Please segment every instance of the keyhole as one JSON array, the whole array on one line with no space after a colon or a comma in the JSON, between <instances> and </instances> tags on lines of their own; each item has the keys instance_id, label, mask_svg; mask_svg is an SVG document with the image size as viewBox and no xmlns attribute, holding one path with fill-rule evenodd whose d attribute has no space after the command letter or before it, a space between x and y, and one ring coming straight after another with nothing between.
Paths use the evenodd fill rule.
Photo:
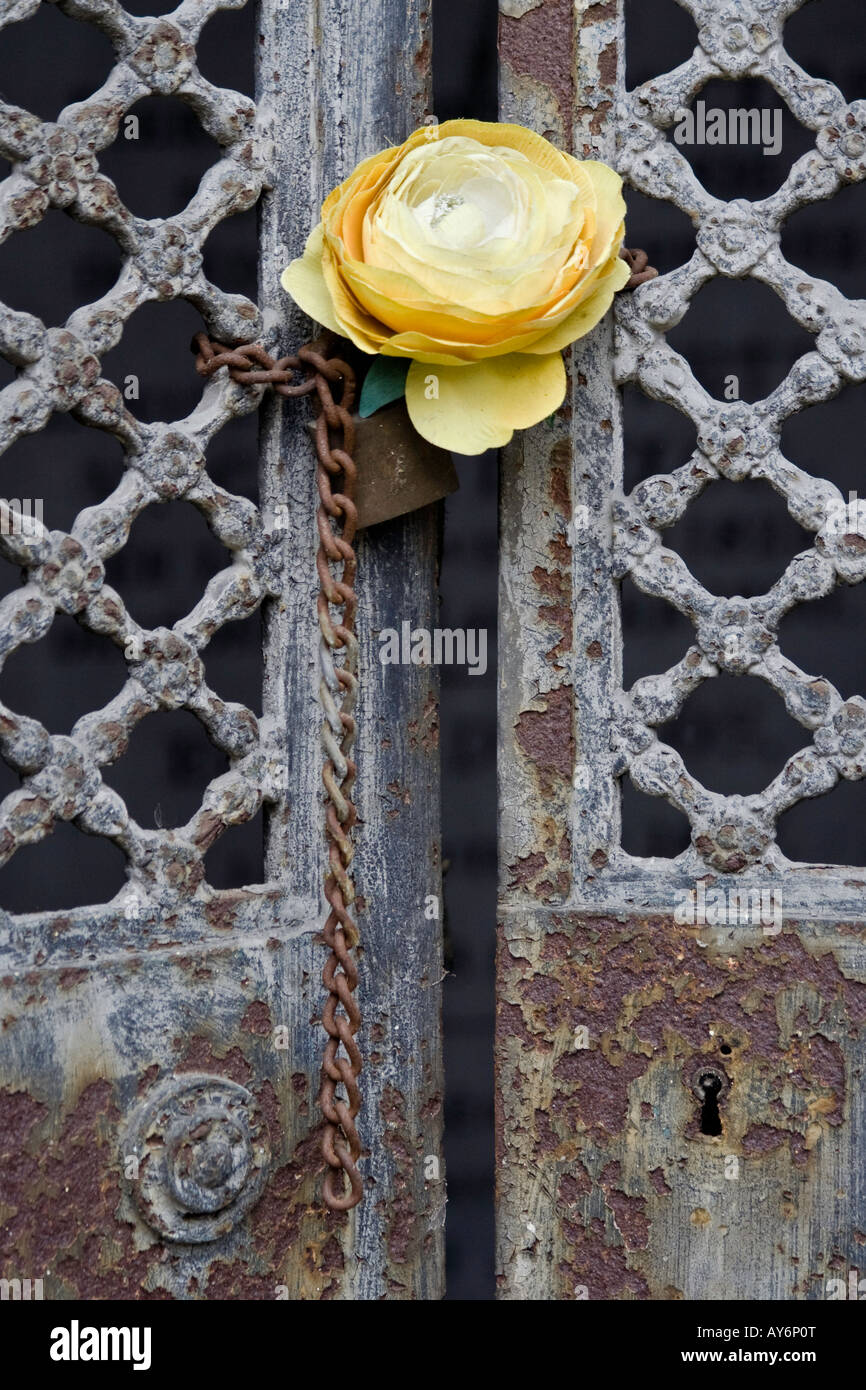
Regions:
<instances>
[{"instance_id":1,"label":"keyhole","mask_svg":"<svg viewBox=\"0 0 866 1390\"><path fill-rule=\"evenodd\" d=\"M722 1134L722 1125L719 1109L718 1098L722 1088L722 1080L716 1073L706 1072L699 1077L697 1091L702 1100L700 1131L703 1135L716 1136Z\"/></svg>"}]
</instances>

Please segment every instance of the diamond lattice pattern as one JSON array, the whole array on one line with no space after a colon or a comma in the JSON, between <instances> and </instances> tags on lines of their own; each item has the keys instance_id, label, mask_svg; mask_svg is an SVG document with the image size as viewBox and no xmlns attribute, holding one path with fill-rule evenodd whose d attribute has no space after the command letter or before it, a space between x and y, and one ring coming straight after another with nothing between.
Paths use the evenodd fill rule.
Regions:
<instances>
[{"instance_id":1,"label":"diamond lattice pattern","mask_svg":"<svg viewBox=\"0 0 866 1390\"><path fill-rule=\"evenodd\" d=\"M207 685L203 652L214 633L226 622L244 618L280 589L280 535L254 504L217 486L206 473L204 454L210 440L230 420L257 408L263 388L240 388L222 372L205 385L194 412L178 421L143 424L126 411L118 386L101 376L100 358L120 340L126 321L143 303L184 298L197 308L212 335L230 343L262 336L257 306L210 283L202 271L202 245L217 222L256 203L266 178L268 140L254 102L234 91L215 87L197 70L196 43L203 24L219 9L240 8L246 0L185 0L172 14L157 18L134 18L115 0L57 0L67 17L101 27L114 45L116 62L102 88L48 123L21 109L0 103L0 153L13 167L0 189L0 237L34 226L52 206L114 235L125 257L117 283L99 301L77 308L60 328L46 328L38 318L0 305L0 353L17 368L17 378L0 393L0 452L46 424L53 412L70 412L83 424L113 433L125 449L125 475L109 497L79 513L68 533L36 525L23 531L7 513L0 537L0 554L24 568L25 584L0 602L0 659L45 635L58 613L65 613L124 652L129 678L109 704L78 719L69 737L55 735L27 714L0 705L0 753L23 781L0 805L0 864L22 845L39 841L61 820L114 841L125 853L133 897L159 909L206 891L203 857L223 831L282 798L285 762L278 729L242 705L224 701ZM231 561L215 575L192 610L171 628L140 628L105 578L105 562L125 544L133 520L148 506L182 497L197 506ZM186 208L171 219L142 220L132 215L99 167L99 152L113 141L128 108L147 95L169 95L188 103L221 152ZM144 829L131 817L123 800L102 781L101 769L121 756L137 723L153 711L189 709L229 761L229 771L208 784L198 811L177 830ZM40 0L6 0L0 26L32 17Z\"/></svg>"},{"instance_id":2,"label":"diamond lattice pattern","mask_svg":"<svg viewBox=\"0 0 866 1390\"><path fill-rule=\"evenodd\" d=\"M653 198L669 200L693 219L698 246L689 262L618 300L616 376L686 414L697 426L697 449L683 466L644 481L614 506L616 574L674 605L694 623L696 641L675 666L622 692L616 732L618 764L642 792L668 798L691 822L692 846L685 857L720 872L738 872L754 865L780 869L787 864L774 840L777 817L796 802L831 790L839 778L858 779L866 775L866 701L859 696L845 700L829 681L806 673L784 655L776 641L779 621L794 605L822 598L839 583L860 583L866 575L866 540L848 523L845 498L831 482L808 474L781 455L780 434L786 418L807 406L828 400L850 383L866 382L866 301L847 299L836 287L790 265L780 250L780 229L791 212L866 177L866 101L847 102L834 84L808 76L784 51L783 23L805 0L678 0L698 24L698 47L681 66L625 95L618 166L629 184ZM794 164L780 189L760 202L722 201L708 194L666 132L709 79L763 77L803 125L816 133L815 147ZM686 359L669 346L664 335L682 319L699 288L718 275L759 279L780 296L794 320L815 336L814 350L801 357L771 396L751 404L715 400L700 386ZM655 729L675 717L692 690L722 672L761 677L780 695L790 715L811 734L811 742L790 758L769 787L749 797L711 793L690 775L678 753L659 739ZM746 599L714 596L698 582L678 555L663 545L663 534L709 484L718 479L764 479L782 496L793 518L816 536L811 548L795 556L768 593Z\"/></svg>"}]
</instances>

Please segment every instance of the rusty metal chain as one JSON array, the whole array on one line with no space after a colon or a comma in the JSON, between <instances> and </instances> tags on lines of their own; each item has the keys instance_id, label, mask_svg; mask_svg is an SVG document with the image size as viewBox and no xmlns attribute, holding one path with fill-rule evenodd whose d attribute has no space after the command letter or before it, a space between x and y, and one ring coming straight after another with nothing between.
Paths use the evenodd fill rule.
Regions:
<instances>
[{"instance_id":1,"label":"rusty metal chain","mask_svg":"<svg viewBox=\"0 0 866 1390\"><path fill-rule=\"evenodd\" d=\"M322 1020L327 1035L318 1103L326 1121L321 1149L330 1169L324 1180L324 1198L331 1211L348 1211L362 1199L362 1183L356 1164L362 1150L355 1121L361 1106L358 1078L362 1063L355 1037L362 1020L355 995L359 971L352 953L360 936L351 912L355 896L351 867L354 850L352 832L358 816L351 797L357 769L351 756L356 730L354 711L358 688L358 642L355 627L357 600L354 590L356 556L352 544L358 523L354 499L356 468L352 457L354 425L351 413L355 392L355 373L345 361L307 346L298 352L302 362L314 368L317 396L316 433L319 547L316 561L320 584L318 603L321 672L320 698L325 714L321 736L326 755L322 776L327 793L326 828L329 841L329 868L324 891L331 908L322 933L331 952L323 971L323 982L328 993ZM333 400L331 385L343 382L339 403ZM343 567L339 579L332 574L331 565ZM339 651L343 656L338 666L333 658ZM342 443L331 443L331 430ZM341 615L333 621L332 607ZM342 1083L345 1099L337 1093Z\"/></svg>"},{"instance_id":2,"label":"rusty metal chain","mask_svg":"<svg viewBox=\"0 0 866 1390\"><path fill-rule=\"evenodd\" d=\"M360 1201L364 1191L357 1166L361 1145L356 1122L361 1105L359 1082L362 1060L356 1037L362 1018L355 994L359 975L353 953L360 937L352 913L355 891L351 868L354 851L353 832L358 816L351 797L357 768L351 756L356 734L354 711L358 689L357 597L355 593L356 555L352 545L357 527L357 512L353 498L357 471L352 456L355 430L351 413L356 386L354 369L334 354L331 334L299 349L298 354L274 359L257 343L228 348L199 333L193 340L197 371L206 378L225 365L233 379L244 385L266 384L287 398L315 393L318 507L317 512L317 570L320 586L317 609L320 632L320 699L324 713L322 740L325 757L322 774L327 796L325 824L328 846L328 870L323 888L330 910L322 932L330 953L321 975L327 994L322 1021L327 1034L318 1103L325 1121L321 1151L328 1167L323 1186L324 1201L331 1211L348 1211ZM333 388L340 385L339 401L334 399ZM338 578L331 567L342 567Z\"/></svg>"},{"instance_id":3,"label":"rusty metal chain","mask_svg":"<svg viewBox=\"0 0 866 1390\"><path fill-rule=\"evenodd\" d=\"M275 359L259 344L251 343L228 347L208 338L206 333L200 332L192 338L191 349L196 355L195 370L204 377L210 377L223 366L227 367L232 378L243 385L269 384L280 395L292 397L309 394L317 389L315 373L310 370L299 383L294 379L304 366L300 353ZM325 338L317 340L315 346L325 343Z\"/></svg>"},{"instance_id":4,"label":"rusty metal chain","mask_svg":"<svg viewBox=\"0 0 866 1390\"><path fill-rule=\"evenodd\" d=\"M623 247L620 252L620 256L626 263L631 271L630 279L626 283L623 289L632 290L644 283L657 277L658 273L657 269L650 265L648 255L643 249Z\"/></svg>"}]
</instances>

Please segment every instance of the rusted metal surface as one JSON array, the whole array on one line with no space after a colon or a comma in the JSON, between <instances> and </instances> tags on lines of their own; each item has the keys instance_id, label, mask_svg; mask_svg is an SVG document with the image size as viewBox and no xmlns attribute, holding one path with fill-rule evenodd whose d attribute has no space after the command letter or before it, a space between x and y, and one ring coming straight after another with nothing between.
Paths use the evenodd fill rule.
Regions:
<instances>
[{"instance_id":1,"label":"rusted metal surface","mask_svg":"<svg viewBox=\"0 0 866 1390\"><path fill-rule=\"evenodd\" d=\"M499 1275L502 1297L822 1298L828 1277L863 1265L864 1202L863 873L842 867L791 864L775 844L775 821L793 803L866 773L861 736L866 706L790 662L776 643L777 624L792 606L864 578L862 539L840 523L846 501L831 483L810 476L781 456L779 431L790 414L866 378L863 306L787 263L779 247L781 224L793 209L865 176L861 101L848 104L832 83L811 79L783 51L780 27L796 0L682 0L697 21L699 46L688 62L631 93L624 92L622 2L576 4L572 26L555 0L528 7L503 0L501 115L565 137L576 154L606 159L646 195L671 200L696 223L697 249L688 264L620 296L614 314L573 352L570 396L556 419L520 436L505 453L502 503L500 761L501 873L498 1068ZM817 139L772 197L756 204L710 197L665 132L707 79L764 76ZM665 338L702 284L714 276L756 276L772 287L816 343L770 397L752 404L712 400ZM704 789L657 733L701 683L721 673L757 676L771 686L812 739L760 794L726 797ZM766 595L731 599L707 593L661 536L714 479L765 478L815 539ZM628 380L687 415L697 426L698 448L685 464L623 493L620 385ZM685 612L695 625L695 641L676 666L623 690L617 582L624 576ZM620 845L620 780L627 774L641 791L670 800L690 821L693 842L677 859L636 859ZM785 910L773 925L685 926L673 914L687 894L711 889L777 895ZM544 26L546 13L570 45L570 86L548 71L543 50L521 26ZM709 1076L722 1133L700 1132Z\"/></svg>"},{"instance_id":2,"label":"rusted metal surface","mask_svg":"<svg viewBox=\"0 0 866 1390\"><path fill-rule=\"evenodd\" d=\"M782 1299L827 1297L828 1281L863 1268L864 1222L862 1142L866 1120L862 1035L866 1020L866 929L798 921L770 939L759 928L695 929L662 916L598 915L528 908L506 916L500 943L498 1052L501 1293L507 1298L604 1299ZM701 1133L701 1077L718 1078L721 1135Z\"/></svg>"},{"instance_id":3,"label":"rusted metal surface","mask_svg":"<svg viewBox=\"0 0 866 1390\"><path fill-rule=\"evenodd\" d=\"M144 302L184 297L200 309L208 336L231 345L257 338L267 351L311 336L278 287L279 271L301 247L325 194L357 161L424 119L429 81L428 17L397 0L352 3L322 26L315 0L293 3L291 26L277 0L259 6L258 102L212 86L196 69L195 38L209 15L243 0L186 0L172 15L142 19L102 0L59 0L66 15L101 26L115 46L116 62L102 90L49 123L0 105L0 152L13 166L0 191L4 236L35 223L52 204L113 234L128 257L116 286L97 303L77 309L63 327L47 329L29 313L0 312L0 349L19 374L0 394L0 448L43 426L55 409L117 436L125 450L126 472L114 495L81 513L67 535L37 526L0 537L4 557L26 568L25 584L0 604L2 656L44 635L60 611L125 652L129 676L119 695L59 738L23 712L0 709L0 751L23 783L0 807L2 856L49 834L58 819L112 840L126 856L129 886L108 905L0 919L0 1271L5 1278L43 1278L46 1298L318 1298L437 1297L441 1292L442 1180L424 1160L439 1155L441 1074L438 1019L439 923L424 919L424 895L439 892L438 755L434 738L418 738L437 707L435 672L381 668L374 632L403 618L434 623L435 517L428 511L364 541L359 660L369 679L360 704L358 793L365 840L356 858L364 888L362 976L370 1054L363 1102L371 1120L360 1168L369 1199L355 1214L328 1213L320 1197L322 1127L315 1114L321 1010L322 882L328 866L322 807L316 623L315 471L302 402L272 400L263 408L261 507L219 488L207 475L203 450L224 423L261 405L265 384L239 384L217 371L186 420L144 425L126 409L117 386L100 376L100 356L117 342L127 318ZM171 629L140 629L102 569L144 507L178 497L195 504L227 551L227 561L191 612ZM146 94L171 94L189 103L222 152L185 211L167 221L135 219L97 166L126 109ZM163 830L140 827L100 776L148 713L188 708L230 763L186 826ZM221 698L206 682L207 645L215 631L261 608L265 631L263 716ZM262 192L261 308L205 280L200 247L217 221L255 203ZM266 882L226 892L208 886L204 856L226 830L262 810L267 814ZM409 798L395 825L384 788L398 776ZM0 24L27 19L36 3L5 6Z\"/></svg>"}]
</instances>

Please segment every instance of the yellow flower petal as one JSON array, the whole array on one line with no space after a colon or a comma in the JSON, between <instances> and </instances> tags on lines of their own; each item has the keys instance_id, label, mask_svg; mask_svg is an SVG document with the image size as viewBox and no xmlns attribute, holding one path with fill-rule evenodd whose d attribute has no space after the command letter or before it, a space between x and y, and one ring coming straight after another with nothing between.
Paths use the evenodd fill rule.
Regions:
<instances>
[{"instance_id":1,"label":"yellow flower petal","mask_svg":"<svg viewBox=\"0 0 866 1390\"><path fill-rule=\"evenodd\" d=\"M373 354L377 353L383 344L391 335L391 329L369 314L359 303L346 285L338 267L336 259L330 252L326 241L323 262L324 277L337 320L340 325L339 332L350 340L362 351Z\"/></svg>"},{"instance_id":2,"label":"yellow flower petal","mask_svg":"<svg viewBox=\"0 0 866 1390\"><path fill-rule=\"evenodd\" d=\"M611 307L615 293L625 285L631 273L626 263L617 255L611 267L610 273L600 280L596 289L554 329L523 350L530 354L544 354L554 351L559 351L591 331Z\"/></svg>"},{"instance_id":3,"label":"yellow flower petal","mask_svg":"<svg viewBox=\"0 0 866 1390\"><path fill-rule=\"evenodd\" d=\"M442 448L463 454L476 454L508 444L514 430L526 428L549 416L564 400L567 379L561 356L557 353L544 357L528 357L517 353L459 367L435 366L413 360L406 379L406 403L413 425L423 437Z\"/></svg>"},{"instance_id":4,"label":"yellow flower petal","mask_svg":"<svg viewBox=\"0 0 866 1390\"><path fill-rule=\"evenodd\" d=\"M590 268L594 268L609 256L618 230L623 223L626 213L626 206L622 194L622 178L612 169L598 161L575 161L577 168L590 178L596 193L596 226L591 249Z\"/></svg>"},{"instance_id":5,"label":"yellow flower petal","mask_svg":"<svg viewBox=\"0 0 866 1390\"><path fill-rule=\"evenodd\" d=\"M293 261L282 273L281 284L304 312L317 322L334 332L342 333L324 277L323 264L323 230L321 222L309 236L303 256Z\"/></svg>"},{"instance_id":6,"label":"yellow flower petal","mask_svg":"<svg viewBox=\"0 0 866 1390\"><path fill-rule=\"evenodd\" d=\"M456 135L475 140L490 148L505 146L525 155L533 164L556 174L562 178L571 179L572 175L566 156L543 137L523 126L504 122L487 122L468 119L457 119L444 122L438 127L440 139ZM421 139L425 138L427 132L421 131Z\"/></svg>"}]
</instances>

